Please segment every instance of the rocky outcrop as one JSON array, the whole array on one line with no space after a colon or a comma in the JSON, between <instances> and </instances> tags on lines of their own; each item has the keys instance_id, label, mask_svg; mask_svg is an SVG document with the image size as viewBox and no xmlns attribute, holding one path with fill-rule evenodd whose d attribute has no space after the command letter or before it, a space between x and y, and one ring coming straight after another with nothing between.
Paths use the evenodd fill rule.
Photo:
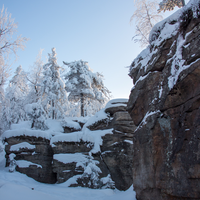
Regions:
<instances>
[{"instance_id":1,"label":"rocky outcrop","mask_svg":"<svg viewBox=\"0 0 200 200\"><path fill-rule=\"evenodd\" d=\"M54 153L53 166L53 170L57 175L58 182L64 182L76 175L80 175L76 183L70 186L79 186L95 188L100 188L104 187L102 180L104 178L110 176L114 182L117 189L122 190L128 189L132 184L132 134L135 127L130 116L126 110L126 100L118 100L110 101L109 105L94 116L82 128L86 130L83 133L79 132L64 135L59 135L53 138L52 139L52 145ZM92 172L98 177L95 181L95 183L91 182L91 178L88 178L89 174L85 173L88 169L88 165L94 168L94 164L99 170ZM63 154L66 158L66 163L61 159L57 158L58 154ZM72 142L72 138L76 138L77 140ZM71 156L75 157L69 161ZM95 149L100 145L98 150ZM98 132L100 130L103 132Z\"/></svg>"},{"instance_id":2,"label":"rocky outcrop","mask_svg":"<svg viewBox=\"0 0 200 200\"><path fill-rule=\"evenodd\" d=\"M72 187L80 186L94 188L116 188L120 190L127 190L132 184L132 153L133 145L132 138L135 127L130 116L126 110L128 99L118 99L116 100L112 100L107 104L105 108L100 111L83 124L83 122L69 120L62 121L63 129L64 133L58 132L45 131L25 129L16 129L8 131L4 134L4 141L7 142L6 151L7 165L9 165L9 156L12 152L16 155L15 159L17 164L17 171L24 173L38 181L46 183L62 183L68 181L68 185Z\"/></svg>"},{"instance_id":3,"label":"rocky outcrop","mask_svg":"<svg viewBox=\"0 0 200 200\"><path fill-rule=\"evenodd\" d=\"M132 140L135 127L131 118L129 114L126 110L126 106L121 106L117 107L110 107L104 110L110 115L112 119L110 122L109 127L113 128L113 135L105 135L103 138L103 144L101 147L101 155L104 162L108 168L110 172L112 179L115 183L116 188L122 190L127 190L132 184L132 160L133 160L132 156L133 144Z\"/></svg>"},{"instance_id":4,"label":"rocky outcrop","mask_svg":"<svg viewBox=\"0 0 200 200\"><path fill-rule=\"evenodd\" d=\"M12 152L16 155L15 159L17 163L17 165L16 170L27 175L27 176L31 177L40 182L47 183L55 183L56 181L56 175L57 174L53 173L52 167L53 153L52 149L50 145L50 141L49 139L42 136L41 137L31 136L32 135L28 136L23 135L23 131L22 130L22 135L19 135L15 137L9 137L4 140L7 144L5 147L7 162L7 167L9 164L9 156Z\"/></svg>"},{"instance_id":5,"label":"rocky outcrop","mask_svg":"<svg viewBox=\"0 0 200 200\"><path fill-rule=\"evenodd\" d=\"M137 200L159 200L200 199L200 106L200 37L200 19L198 16L198 6L196 5L195 9L188 7L178 11L179 14L177 18L177 13L159 24L154 28L150 36L151 41L151 45L138 56L131 65L130 74L134 81L135 85L131 92L128 104L128 110L133 121L137 127L133 136L133 185L137 195Z\"/></svg>"}]
</instances>

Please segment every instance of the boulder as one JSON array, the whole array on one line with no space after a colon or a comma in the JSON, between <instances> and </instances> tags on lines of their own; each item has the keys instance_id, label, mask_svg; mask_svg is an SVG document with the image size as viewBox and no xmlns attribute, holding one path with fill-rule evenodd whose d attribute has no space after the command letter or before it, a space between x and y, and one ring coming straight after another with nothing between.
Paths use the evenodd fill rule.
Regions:
<instances>
[{"instance_id":1,"label":"boulder","mask_svg":"<svg viewBox=\"0 0 200 200\"><path fill-rule=\"evenodd\" d=\"M157 35L155 40L151 42L151 45L138 56L133 62L130 69L130 75L133 79L135 84L130 95L127 109L134 123L137 127L133 134L133 184L137 200L142 200L146 199L153 200L159 200L200 199L200 136L200 128L199 124L200 118L200 53L199 49L200 43L200 28L199 30L200 18L192 16L195 11L188 7L182 9L182 13L178 19L176 14L167 19L160 24L153 28L152 33L155 31ZM172 27L168 33L164 32L167 28Z\"/></svg>"},{"instance_id":2,"label":"boulder","mask_svg":"<svg viewBox=\"0 0 200 200\"><path fill-rule=\"evenodd\" d=\"M115 187L120 190L127 190L132 184L132 162L133 158L132 155L133 143L132 141L133 137L133 133L136 127L133 123L132 119L126 109L127 104L127 100L121 99L116 99L110 101L105 108L104 112L108 114L106 118L100 120L93 123L92 125L88 126L89 129L94 130L102 128L102 129L106 129L113 128L113 134L107 134L102 137L103 141L102 145L100 146L101 152L101 157L107 168L108 169L112 179L115 183Z\"/></svg>"},{"instance_id":3,"label":"boulder","mask_svg":"<svg viewBox=\"0 0 200 200\"><path fill-rule=\"evenodd\" d=\"M16 169L18 171L25 174L30 177L40 182L47 183L55 183L56 181L56 175L57 174L53 173L52 167L53 153L52 149L50 145L50 140L45 138L32 136L18 135L20 136L4 138L6 139L3 140L8 144L5 146L7 162L6 164L8 167L9 163L9 156L12 152L16 155L15 159L17 164Z\"/></svg>"}]
</instances>

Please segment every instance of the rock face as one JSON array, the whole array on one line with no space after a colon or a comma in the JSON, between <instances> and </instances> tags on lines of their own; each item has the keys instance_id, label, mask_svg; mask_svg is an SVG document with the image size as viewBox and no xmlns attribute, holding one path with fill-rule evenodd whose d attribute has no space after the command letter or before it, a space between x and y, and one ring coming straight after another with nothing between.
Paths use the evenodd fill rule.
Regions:
<instances>
[{"instance_id":1,"label":"rock face","mask_svg":"<svg viewBox=\"0 0 200 200\"><path fill-rule=\"evenodd\" d=\"M17 163L17 171L24 173L38 181L46 183L62 183L69 180L69 186L73 187L78 186L94 188L116 188L120 190L127 190L132 184L132 153L133 145L132 138L135 127L129 114L126 110L128 99L119 99L117 100L111 100L107 105L105 109L103 109L94 116L89 119L85 124L69 120L64 123L62 121L64 132L66 133L58 133L49 135L44 131L26 129L12 130L5 133L4 141L7 142L6 148L7 166L9 156L12 152L16 155L15 159Z\"/></svg>"},{"instance_id":2,"label":"rock face","mask_svg":"<svg viewBox=\"0 0 200 200\"><path fill-rule=\"evenodd\" d=\"M160 25L161 29L158 30L159 26L154 28L158 32L152 33L152 40L151 45L136 58L132 64L130 70L130 76L133 78L135 85L131 92L128 104L128 110L136 127L133 137L133 185L137 196L137 200L159 200L200 199L200 99L200 20L197 13L193 13L192 8L187 8L178 18L173 16ZM167 28L173 30L167 35L162 34Z\"/></svg>"},{"instance_id":3,"label":"rock face","mask_svg":"<svg viewBox=\"0 0 200 200\"><path fill-rule=\"evenodd\" d=\"M132 156L133 144L132 140L135 127L131 118L127 111L125 106L121 106L117 107L111 107L106 109L105 112L109 113L112 119L110 122L109 127L113 128L113 135L108 134L103 137L103 144L101 147L101 155L104 162L108 168L110 172L112 179L115 183L116 188L122 190L127 190L132 184L132 160L133 160Z\"/></svg>"},{"instance_id":4,"label":"rock face","mask_svg":"<svg viewBox=\"0 0 200 200\"><path fill-rule=\"evenodd\" d=\"M50 145L50 140L41 137L27 136L19 136L15 137L7 138L4 140L9 144L5 146L7 162L7 166L9 165L8 162L9 154L13 153L16 155L15 159L17 163L17 166L16 170L27 175L27 176L31 177L40 182L47 183L55 183L56 181L56 175L57 174L53 173L52 167L53 153L52 149Z\"/></svg>"},{"instance_id":5,"label":"rock face","mask_svg":"<svg viewBox=\"0 0 200 200\"><path fill-rule=\"evenodd\" d=\"M57 175L57 179L59 183L65 182L70 178L76 175L80 175L76 184L72 184L71 186L78 186L96 188L100 188L104 187L102 179L110 175L111 178L114 182L116 188L120 190L127 190L132 184L132 135L135 127L130 116L126 110L126 102L117 101L115 100L103 111L104 117L98 120L98 115L95 116L90 120L94 122L88 124L86 123L83 128L88 129L87 133L97 139L98 135L98 131L103 130L102 140L99 151L94 151L94 148L97 144L91 141L87 142L87 137L73 142L71 141L71 137L78 135L74 138L78 138L79 132L71 133L72 135L58 136L51 140L54 154L53 165L53 170ZM91 181L85 173L88 169L88 166L95 166L99 169L97 176L96 183L90 183ZM70 156L79 157L65 163L56 156L62 153L65 156L68 161Z\"/></svg>"}]
</instances>

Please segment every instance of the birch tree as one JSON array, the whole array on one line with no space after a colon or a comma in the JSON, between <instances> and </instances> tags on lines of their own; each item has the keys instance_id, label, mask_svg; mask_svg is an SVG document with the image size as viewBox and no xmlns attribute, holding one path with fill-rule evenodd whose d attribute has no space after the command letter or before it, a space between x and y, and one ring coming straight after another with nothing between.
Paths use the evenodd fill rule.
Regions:
<instances>
[{"instance_id":1,"label":"birch tree","mask_svg":"<svg viewBox=\"0 0 200 200\"><path fill-rule=\"evenodd\" d=\"M10 55L14 54L17 59L17 51L18 49L22 49L22 51L25 47L25 43L28 39L24 37L20 36L14 37L14 36L17 31L17 25L11 17L11 14L8 13L6 9L4 9L4 5L0 12L0 89L1 95L3 90L4 89L2 89L6 81L6 80L10 74L10 70L9 59Z\"/></svg>"},{"instance_id":2,"label":"birch tree","mask_svg":"<svg viewBox=\"0 0 200 200\"><path fill-rule=\"evenodd\" d=\"M6 104L5 100L4 87L8 77L10 76L10 70L9 57L14 54L17 59L17 52L18 48L23 50L25 48L25 44L28 39L24 37L20 36L16 37L13 37L14 35L17 31L17 25L11 17L11 16L3 6L1 10L0 11L0 136L4 130L2 119L3 115L3 110L6 110L5 106Z\"/></svg>"},{"instance_id":3,"label":"birch tree","mask_svg":"<svg viewBox=\"0 0 200 200\"><path fill-rule=\"evenodd\" d=\"M139 42L142 48L148 45L149 43L149 35L151 30L155 24L156 23L161 20L163 19L162 15L157 13L159 12L157 11L158 7L158 0L152 0L154 1L148 0L136 0L135 3L135 7L136 9L130 20L131 21L135 20L136 28L135 35L133 38L135 42Z\"/></svg>"}]
</instances>

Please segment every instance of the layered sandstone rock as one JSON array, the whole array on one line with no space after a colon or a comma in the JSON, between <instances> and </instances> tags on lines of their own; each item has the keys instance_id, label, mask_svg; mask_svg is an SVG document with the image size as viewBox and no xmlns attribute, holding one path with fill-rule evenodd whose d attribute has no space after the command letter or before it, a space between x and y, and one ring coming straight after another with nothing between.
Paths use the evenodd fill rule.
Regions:
<instances>
[{"instance_id":1,"label":"layered sandstone rock","mask_svg":"<svg viewBox=\"0 0 200 200\"><path fill-rule=\"evenodd\" d=\"M177 18L177 13L155 27L150 35L151 45L138 56L134 61L130 69L130 76L133 78L135 85L131 92L128 104L128 110L134 123L137 127L133 137L133 185L137 195L137 200L157 200L200 199L200 114L200 36L200 19L198 16L198 8L196 5L196 10L189 7L178 11L179 13Z\"/></svg>"},{"instance_id":2,"label":"layered sandstone rock","mask_svg":"<svg viewBox=\"0 0 200 200\"><path fill-rule=\"evenodd\" d=\"M7 166L9 156L12 152L16 155L15 159L17 163L17 171L24 173L38 181L48 183L62 183L68 181L70 187L78 186L94 188L116 188L120 190L127 190L132 184L132 153L133 145L132 138L135 127L130 116L126 110L128 99L118 99L116 100L112 100L107 104L105 108L100 111L94 116L89 119L85 124L82 122L65 119L65 122L61 122L63 126L63 132L45 131L26 129L21 128L7 131L4 135L4 141L7 142L6 148Z\"/></svg>"},{"instance_id":3,"label":"layered sandstone rock","mask_svg":"<svg viewBox=\"0 0 200 200\"><path fill-rule=\"evenodd\" d=\"M40 131L32 131L36 133L30 135L25 133L30 133L30 130L22 129L18 131L15 132L21 132L20 133L22 134L15 134L15 136L9 137L9 133L5 139L4 140L7 144L5 147L7 162L7 167L9 164L9 156L12 152L16 155L15 159L17 163L17 165L16 170L27 175L27 176L31 177L40 182L47 183L55 183L56 181L56 174L53 172L52 167L53 153L52 149L50 145L50 138L45 136L41 131L42 134L40 135ZM11 133L15 131L14 130L9 132Z\"/></svg>"},{"instance_id":4,"label":"layered sandstone rock","mask_svg":"<svg viewBox=\"0 0 200 200\"><path fill-rule=\"evenodd\" d=\"M110 175L115 184L115 187L120 190L127 190L132 184L132 135L135 127L130 116L126 110L127 101L123 99L110 101L110 102L107 106L88 121L83 127L83 132L76 132L64 135L59 135L53 138L51 142L54 154L53 165L53 170L57 175L58 182L64 182L76 175L80 175L76 184L72 184L71 186L78 186L96 188L101 188L104 186L101 180ZM85 176L85 172L91 163L96 166L99 170L96 181L96 186L89 178ZM60 154L64 154L66 161L56 158ZM78 159L72 159L68 162L70 156L78 157Z\"/></svg>"}]
</instances>

